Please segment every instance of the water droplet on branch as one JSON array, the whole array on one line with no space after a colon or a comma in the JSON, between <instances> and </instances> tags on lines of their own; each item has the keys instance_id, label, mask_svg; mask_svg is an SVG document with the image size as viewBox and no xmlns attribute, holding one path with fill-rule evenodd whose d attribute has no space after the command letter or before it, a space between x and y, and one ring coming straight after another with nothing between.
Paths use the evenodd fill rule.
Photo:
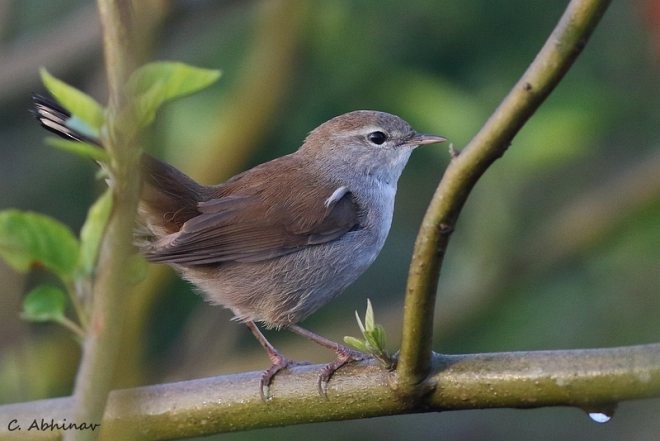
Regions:
<instances>
[{"instance_id":1,"label":"water droplet on branch","mask_svg":"<svg viewBox=\"0 0 660 441\"><path fill-rule=\"evenodd\" d=\"M591 412L587 415L595 422L600 423L605 423L610 421L611 420L611 416L601 412Z\"/></svg>"},{"instance_id":2,"label":"water droplet on branch","mask_svg":"<svg viewBox=\"0 0 660 441\"><path fill-rule=\"evenodd\" d=\"M587 408L582 408L588 415L591 420L597 423L605 423L609 422L612 418L616 409L617 404L613 404L607 405Z\"/></svg>"}]
</instances>

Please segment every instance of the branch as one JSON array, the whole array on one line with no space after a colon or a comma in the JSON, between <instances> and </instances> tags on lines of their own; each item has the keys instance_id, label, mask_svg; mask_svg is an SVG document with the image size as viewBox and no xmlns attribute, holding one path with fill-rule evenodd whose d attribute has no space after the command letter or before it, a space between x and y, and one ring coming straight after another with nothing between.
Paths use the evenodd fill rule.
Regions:
<instances>
[{"instance_id":1,"label":"branch","mask_svg":"<svg viewBox=\"0 0 660 441\"><path fill-rule=\"evenodd\" d=\"M133 251L131 241L140 183L137 168L141 150L134 148L133 131L128 127L116 127L116 121L121 119L124 124L131 118L118 118L125 110L122 88L132 65L132 58L129 50L130 2L126 0L99 0L98 4L104 36L104 44L109 93L108 133L104 140L104 146L111 155L109 184L113 192L113 212L106 227L97 264L99 272L95 280L90 325L83 346L83 355L75 382L72 407L74 420L94 424L102 419L108 395L112 387L113 372L116 364L123 321L127 287L124 281L125 265ZM64 432L65 439L94 439L98 433L90 430Z\"/></svg>"},{"instance_id":2,"label":"branch","mask_svg":"<svg viewBox=\"0 0 660 441\"><path fill-rule=\"evenodd\" d=\"M481 129L460 154L454 157L447 169L432 199L423 221L416 241L409 273L404 309L402 343L397 374L402 392L412 393L416 385L424 381L430 371L435 300L440 267L459 214L473 186L490 165L506 151L514 136L559 82L577 57L609 4L610 0L572 0L554 30L533 62L525 73Z\"/></svg>"},{"instance_id":3,"label":"branch","mask_svg":"<svg viewBox=\"0 0 660 441\"><path fill-rule=\"evenodd\" d=\"M587 411L610 408L619 401L660 396L660 344L604 349L501 353L452 356L433 354L430 380L431 392L423 402L406 401L389 386L393 377L373 360L350 365L338 372L329 384L328 399L319 397L316 384L320 365L296 367L278 374L272 389L275 398L269 402L262 402L258 389L260 371L122 390L112 391L101 427L101 439L168 439L286 425L407 413L499 407L531 408L549 406L576 406ZM72 403L72 398L59 398L0 406L0 438L7 436L9 421L15 420L25 428L35 419L71 420L68 413ZM38 439L58 439L58 432L23 432L21 440Z\"/></svg>"},{"instance_id":4,"label":"branch","mask_svg":"<svg viewBox=\"0 0 660 441\"><path fill-rule=\"evenodd\" d=\"M97 0L103 33L104 53L109 95L109 103L111 108L118 110L124 107L124 95L122 90L129 75L134 67L134 58L130 50L132 37L131 33L132 11L132 0Z\"/></svg>"}]
</instances>

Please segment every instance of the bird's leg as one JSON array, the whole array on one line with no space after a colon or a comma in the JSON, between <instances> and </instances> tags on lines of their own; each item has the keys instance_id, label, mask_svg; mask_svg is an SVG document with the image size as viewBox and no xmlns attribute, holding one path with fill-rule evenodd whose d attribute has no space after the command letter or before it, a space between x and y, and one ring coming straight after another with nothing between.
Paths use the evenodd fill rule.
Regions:
<instances>
[{"instance_id":1,"label":"bird's leg","mask_svg":"<svg viewBox=\"0 0 660 441\"><path fill-rule=\"evenodd\" d=\"M327 383L335 372L346 364L352 361L358 361L367 358L367 355L314 333L297 325L290 325L287 329L333 351L337 354L337 358L332 362L326 365L322 370L319 376L318 383L318 390L321 395L327 396Z\"/></svg>"},{"instance_id":2,"label":"bird's leg","mask_svg":"<svg viewBox=\"0 0 660 441\"><path fill-rule=\"evenodd\" d=\"M262 400L267 401L270 397L270 385L275 375L283 369L292 364L289 360L277 351L274 347L265 337L253 321L246 321L245 324L250 330L265 350L271 362L271 366L263 372L260 382L260 393Z\"/></svg>"}]
</instances>

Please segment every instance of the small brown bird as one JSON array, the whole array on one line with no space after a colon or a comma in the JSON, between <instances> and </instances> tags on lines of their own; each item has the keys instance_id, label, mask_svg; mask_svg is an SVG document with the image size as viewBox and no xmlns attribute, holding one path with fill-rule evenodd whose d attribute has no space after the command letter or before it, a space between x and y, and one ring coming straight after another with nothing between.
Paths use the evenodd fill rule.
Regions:
<instances>
[{"instance_id":1,"label":"small brown bird","mask_svg":"<svg viewBox=\"0 0 660 441\"><path fill-rule=\"evenodd\" d=\"M269 328L286 328L337 352L337 359L324 368L319 378L319 387L323 394L330 376L348 361L362 358L361 354L296 325L339 294L368 268L380 252L390 229L398 180L413 149L420 145L444 142L444 137L416 133L406 121L385 112L361 110L334 117L313 130L296 152L257 166L215 186L200 185L174 167L145 154L142 160L144 184L138 211L139 225L136 244L149 261L166 263L199 288L210 302L230 309L237 320L246 324L266 351L272 364L262 375L260 392L265 398L274 375L291 363L267 341L255 323L259 322ZM101 144L99 140L89 138L67 126L69 112L47 99L35 96L36 115L44 127L65 138Z\"/></svg>"}]
</instances>

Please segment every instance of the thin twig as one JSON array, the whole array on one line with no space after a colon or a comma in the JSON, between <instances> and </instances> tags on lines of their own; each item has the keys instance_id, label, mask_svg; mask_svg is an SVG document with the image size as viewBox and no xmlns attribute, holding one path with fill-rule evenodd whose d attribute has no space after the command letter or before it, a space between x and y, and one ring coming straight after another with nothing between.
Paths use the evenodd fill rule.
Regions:
<instances>
[{"instance_id":1,"label":"thin twig","mask_svg":"<svg viewBox=\"0 0 660 441\"><path fill-rule=\"evenodd\" d=\"M73 321L66 317L62 317L56 320L57 322L71 331L78 337L81 339L85 339L85 332L82 327Z\"/></svg>"},{"instance_id":2,"label":"thin twig","mask_svg":"<svg viewBox=\"0 0 660 441\"><path fill-rule=\"evenodd\" d=\"M414 394L416 386L424 381L430 371L435 300L440 267L452 232L460 212L473 186L490 165L506 151L514 136L559 82L579 54L609 4L610 0L572 0L549 38L529 68L481 129L460 154L452 159L433 197L423 221L417 238L410 268L404 310L402 342L399 364L397 370L399 389L405 394Z\"/></svg>"}]
</instances>

